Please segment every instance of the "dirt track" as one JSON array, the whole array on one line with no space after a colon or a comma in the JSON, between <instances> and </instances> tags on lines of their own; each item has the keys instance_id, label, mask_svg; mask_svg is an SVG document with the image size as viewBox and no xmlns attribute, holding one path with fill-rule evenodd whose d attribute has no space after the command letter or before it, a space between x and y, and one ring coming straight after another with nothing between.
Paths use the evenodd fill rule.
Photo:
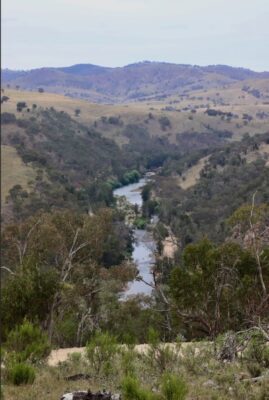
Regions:
<instances>
[{"instance_id":1,"label":"dirt track","mask_svg":"<svg viewBox=\"0 0 269 400\"><path fill-rule=\"evenodd\" d=\"M74 347L72 348L67 348L55 350L52 351L48 359L48 365L52 366L56 366L59 362L63 362L67 360L69 355L73 353L77 353L84 354L85 352L85 347ZM135 346L135 350L139 353L143 353L148 349L149 345L147 344L141 344ZM166 343L171 349L175 349L177 344L173 343ZM184 342L186 343L182 343L180 348L186 348L191 343ZM199 353L199 349L197 346L194 351Z\"/></svg>"}]
</instances>

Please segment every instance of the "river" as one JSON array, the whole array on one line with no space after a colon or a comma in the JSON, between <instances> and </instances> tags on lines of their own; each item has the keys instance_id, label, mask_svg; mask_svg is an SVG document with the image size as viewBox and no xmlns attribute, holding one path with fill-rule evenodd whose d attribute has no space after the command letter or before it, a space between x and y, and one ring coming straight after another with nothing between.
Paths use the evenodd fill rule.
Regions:
<instances>
[{"instance_id":1,"label":"river","mask_svg":"<svg viewBox=\"0 0 269 400\"><path fill-rule=\"evenodd\" d=\"M155 261L155 257L154 253L156 249L156 245L151 233L145 230L134 229L134 238L135 242L132 257L138 269L140 276L147 282L151 284L153 281L151 271L151 269ZM141 178L139 182L121 187L121 188L114 190L113 194L116 196L125 196L128 202L141 208L143 202L142 200L141 191L143 187L147 182L149 178ZM126 298L131 295L143 294L150 295L152 290L151 287L146 284L142 281L137 281L135 280L130 283L125 293Z\"/></svg>"}]
</instances>

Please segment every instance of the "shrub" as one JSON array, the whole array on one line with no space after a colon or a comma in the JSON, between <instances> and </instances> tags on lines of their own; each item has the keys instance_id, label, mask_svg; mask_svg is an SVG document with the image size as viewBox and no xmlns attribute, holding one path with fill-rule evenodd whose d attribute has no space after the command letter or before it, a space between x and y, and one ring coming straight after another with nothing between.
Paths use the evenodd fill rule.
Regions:
<instances>
[{"instance_id":1,"label":"shrub","mask_svg":"<svg viewBox=\"0 0 269 400\"><path fill-rule=\"evenodd\" d=\"M9 99L9 97L4 95L4 96L1 97L1 103L7 102Z\"/></svg>"},{"instance_id":2,"label":"shrub","mask_svg":"<svg viewBox=\"0 0 269 400\"><path fill-rule=\"evenodd\" d=\"M160 342L158 333L154 329L150 328L148 338L149 347L147 351L144 356L146 362L149 366L151 368L155 371L158 371L161 375L166 369L170 368L171 369L175 364L179 357L180 343L177 344L175 348L172 349L167 345L161 342Z\"/></svg>"},{"instance_id":3,"label":"shrub","mask_svg":"<svg viewBox=\"0 0 269 400\"><path fill-rule=\"evenodd\" d=\"M136 370L135 366L135 362L137 357L137 353L134 348L134 346L128 346L122 350L121 353L120 365L122 370L125 375L134 376L135 376L135 370Z\"/></svg>"},{"instance_id":4,"label":"shrub","mask_svg":"<svg viewBox=\"0 0 269 400\"><path fill-rule=\"evenodd\" d=\"M121 387L124 400L155 400L160 399L160 396L146 389L142 388L136 378L134 378L130 376L126 376L123 380L121 384Z\"/></svg>"},{"instance_id":5,"label":"shrub","mask_svg":"<svg viewBox=\"0 0 269 400\"><path fill-rule=\"evenodd\" d=\"M97 374L102 373L105 375L109 375L112 371L113 365L112 366L113 359L116 355L117 349L117 341L115 337L107 332L103 333L96 333L94 337L87 343L86 350L87 357L92 367Z\"/></svg>"},{"instance_id":6,"label":"shrub","mask_svg":"<svg viewBox=\"0 0 269 400\"><path fill-rule=\"evenodd\" d=\"M166 400L184 400L186 396L188 390L186 384L182 378L168 373L167 373L163 375L161 387L161 391L163 395Z\"/></svg>"},{"instance_id":7,"label":"shrub","mask_svg":"<svg viewBox=\"0 0 269 400\"><path fill-rule=\"evenodd\" d=\"M252 361L254 364L258 364L261 367L269 368L269 348L264 339L261 335L257 334L252 338L248 347L246 351L245 356L248 362L248 369Z\"/></svg>"},{"instance_id":8,"label":"shrub","mask_svg":"<svg viewBox=\"0 0 269 400\"><path fill-rule=\"evenodd\" d=\"M121 182L123 185L127 185L133 183L135 183L139 181L141 175L140 174L137 170L131 170L133 171L126 172L123 176L121 180Z\"/></svg>"},{"instance_id":9,"label":"shrub","mask_svg":"<svg viewBox=\"0 0 269 400\"><path fill-rule=\"evenodd\" d=\"M75 353L70 353L68 356L68 360L72 363L78 365L81 363L82 358L82 354L78 352L73 352Z\"/></svg>"},{"instance_id":10,"label":"shrub","mask_svg":"<svg viewBox=\"0 0 269 400\"><path fill-rule=\"evenodd\" d=\"M18 102L17 105L17 111L19 111L19 112L23 110L25 108L27 108L27 106L26 102Z\"/></svg>"},{"instance_id":11,"label":"shrub","mask_svg":"<svg viewBox=\"0 0 269 400\"><path fill-rule=\"evenodd\" d=\"M33 367L24 363L17 363L13 365L12 365L8 371L8 377L9 381L13 383L15 385L27 384L31 384L34 382L35 378L35 371Z\"/></svg>"},{"instance_id":12,"label":"shrub","mask_svg":"<svg viewBox=\"0 0 269 400\"><path fill-rule=\"evenodd\" d=\"M2 113L1 114L1 123L4 124L8 124L15 123L16 121L16 116L14 114L6 112Z\"/></svg>"},{"instance_id":13,"label":"shrub","mask_svg":"<svg viewBox=\"0 0 269 400\"><path fill-rule=\"evenodd\" d=\"M166 128L171 128L171 123L169 119L165 116L163 116L159 118L159 122L162 130L166 130Z\"/></svg>"},{"instance_id":14,"label":"shrub","mask_svg":"<svg viewBox=\"0 0 269 400\"><path fill-rule=\"evenodd\" d=\"M146 219L145 219L141 217L136 219L135 218L134 225L137 229L145 229L147 223Z\"/></svg>"},{"instance_id":15,"label":"shrub","mask_svg":"<svg viewBox=\"0 0 269 400\"><path fill-rule=\"evenodd\" d=\"M49 355L50 347L47 335L43 333L39 327L34 325L31 322L25 321L21 324L23 325L18 326L8 334L6 344L6 348L17 362L23 362L28 360L34 362L40 361Z\"/></svg>"}]
</instances>

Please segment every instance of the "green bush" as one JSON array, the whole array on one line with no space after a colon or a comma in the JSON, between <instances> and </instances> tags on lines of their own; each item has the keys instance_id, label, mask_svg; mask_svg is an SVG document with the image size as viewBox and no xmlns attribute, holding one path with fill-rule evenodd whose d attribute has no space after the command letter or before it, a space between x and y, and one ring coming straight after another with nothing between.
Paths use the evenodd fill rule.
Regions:
<instances>
[{"instance_id":1,"label":"green bush","mask_svg":"<svg viewBox=\"0 0 269 400\"><path fill-rule=\"evenodd\" d=\"M182 378L168 373L167 373L165 374L164 374L162 379L161 390L162 394L165 399L166 400L184 400L186 396L188 390L186 384Z\"/></svg>"},{"instance_id":2,"label":"green bush","mask_svg":"<svg viewBox=\"0 0 269 400\"><path fill-rule=\"evenodd\" d=\"M251 362L253 362L259 364L261 368L262 367L269 368L269 348L265 341L263 337L259 335L257 335L252 338L248 347L246 351L245 356L248 362L248 367L250 366Z\"/></svg>"},{"instance_id":3,"label":"green bush","mask_svg":"<svg viewBox=\"0 0 269 400\"><path fill-rule=\"evenodd\" d=\"M96 333L94 337L87 343L86 350L87 357L89 361L91 366L97 374L101 374L108 375L113 371L113 358L115 358L117 351L117 341L115 336L111 335L107 332L103 333Z\"/></svg>"},{"instance_id":4,"label":"green bush","mask_svg":"<svg viewBox=\"0 0 269 400\"><path fill-rule=\"evenodd\" d=\"M121 182L123 185L127 185L129 184L138 182L141 176L139 172L136 170L131 170L133 171L126 172L123 176L121 180Z\"/></svg>"},{"instance_id":5,"label":"green bush","mask_svg":"<svg viewBox=\"0 0 269 400\"><path fill-rule=\"evenodd\" d=\"M134 226L138 229L145 229L147 223L146 219L145 219L141 217L140 218L136 218L134 222Z\"/></svg>"},{"instance_id":6,"label":"green bush","mask_svg":"<svg viewBox=\"0 0 269 400\"><path fill-rule=\"evenodd\" d=\"M136 360L138 355L136 351L133 346L124 346L124 347L121 351L120 365L121 369L125 375L135 376L136 368Z\"/></svg>"},{"instance_id":7,"label":"green bush","mask_svg":"<svg viewBox=\"0 0 269 400\"><path fill-rule=\"evenodd\" d=\"M27 384L31 384L34 382L35 378L35 371L33 367L24 363L16 363L9 368L8 373L8 377L9 381L15 385Z\"/></svg>"},{"instance_id":8,"label":"green bush","mask_svg":"<svg viewBox=\"0 0 269 400\"><path fill-rule=\"evenodd\" d=\"M136 378L130 376L126 376L123 380L121 384L121 388L124 400L155 400L160 399L160 396L154 393L153 393L149 390L142 388Z\"/></svg>"},{"instance_id":9,"label":"green bush","mask_svg":"<svg viewBox=\"0 0 269 400\"><path fill-rule=\"evenodd\" d=\"M40 327L33 325L31 322L25 321L19 326L18 326L8 334L7 340L5 345L6 349L10 356L13 356L16 362L22 362L27 361L36 362L41 360L45 358L49 355L50 351L50 347L47 335L41 331Z\"/></svg>"},{"instance_id":10,"label":"green bush","mask_svg":"<svg viewBox=\"0 0 269 400\"><path fill-rule=\"evenodd\" d=\"M180 343L176 344L176 345L173 349L168 345L160 341L158 332L151 328L149 329L148 340L149 346L146 352L143 356L146 364L154 371L160 374L164 373L167 369L171 369L175 364L178 360L179 357Z\"/></svg>"}]
</instances>

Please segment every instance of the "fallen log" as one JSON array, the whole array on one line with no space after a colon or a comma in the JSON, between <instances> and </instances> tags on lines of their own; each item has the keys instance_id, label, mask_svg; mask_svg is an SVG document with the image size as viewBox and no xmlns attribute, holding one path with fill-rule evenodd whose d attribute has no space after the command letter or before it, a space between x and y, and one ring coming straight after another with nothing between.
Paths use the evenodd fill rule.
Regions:
<instances>
[{"instance_id":1,"label":"fallen log","mask_svg":"<svg viewBox=\"0 0 269 400\"><path fill-rule=\"evenodd\" d=\"M82 379L86 380L90 379L90 375L88 374L79 373L77 374L68 376L64 378L67 381L73 381L84 380Z\"/></svg>"}]
</instances>

